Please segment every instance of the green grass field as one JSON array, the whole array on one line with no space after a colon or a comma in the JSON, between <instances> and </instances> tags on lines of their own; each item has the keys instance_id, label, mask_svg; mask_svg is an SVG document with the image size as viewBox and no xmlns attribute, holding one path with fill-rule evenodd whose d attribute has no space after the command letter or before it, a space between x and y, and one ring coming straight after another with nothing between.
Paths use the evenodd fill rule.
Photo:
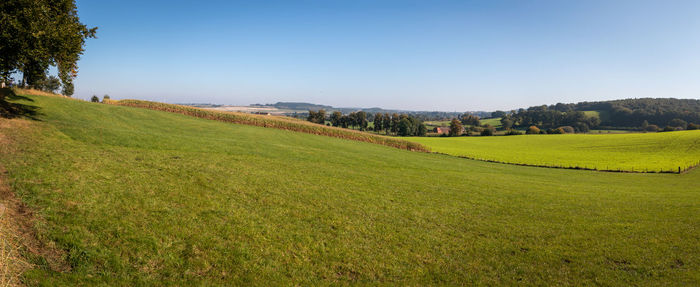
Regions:
<instances>
[{"instance_id":1,"label":"green grass field","mask_svg":"<svg viewBox=\"0 0 700 287\"><path fill-rule=\"evenodd\" d=\"M681 175L608 173L516 166L469 160L443 155L407 151L374 144L275 129L218 122L159 111L84 102L53 97L31 96L34 102L22 102L40 107L38 118L23 128L0 123L0 135L11 140L13 152L0 153L0 164L6 168L13 192L33 210L35 235L43 244L63 251L62 259L71 271L59 272L51 269L42 258L26 254L35 267L22 275L26 284L47 286L78 285L342 285L346 284L449 285L700 285L700 173L696 170Z\"/></svg>"},{"instance_id":2,"label":"green grass field","mask_svg":"<svg viewBox=\"0 0 700 287\"><path fill-rule=\"evenodd\" d=\"M486 119L483 119L479 122L483 125L485 125L487 124L492 126L496 128L501 128L502 126L501 122L501 118L490 118Z\"/></svg>"},{"instance_id":3,"label":"green grass field","mask_svg":"<svg viewBox=\"0 0 700 287\"><path fill-rule=\"evenodd\" d=\"M700 131L682 131L666 133L605 134L533 135L498 137L474 137L428 138L414 137L406 139L426 145L436 152L476 159L526 165L607 170L615 170L645 172L678 172L679 168L685 170L700 163Z\"/></svg>"}]
</instances>

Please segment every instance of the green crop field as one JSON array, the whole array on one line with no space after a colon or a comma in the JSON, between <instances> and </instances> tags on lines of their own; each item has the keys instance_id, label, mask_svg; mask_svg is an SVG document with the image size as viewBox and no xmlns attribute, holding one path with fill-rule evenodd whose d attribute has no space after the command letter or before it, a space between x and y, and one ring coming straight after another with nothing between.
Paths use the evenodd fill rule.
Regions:
<instances>
[{"instance_id":1,"label":"green crop field","mask_svg":"<svg viewBox=\"0 0 700 287\"><path fill-rule=\"evenodd\" d=\"M103 285L115 286L166 285L434 285L700 285L700 173L696 170L683 174L602 173L589 171L527 167L475 161L431 153L413 152L381 145L291 131L221 122L161 111L77 101L55 97L31 96L20 103L39 107L37 120L0 119L0 160L13 191L31 210L33 237L41 248L53 250L58 263L24 249L21 254L34 265L21 276L25 284L48 286ZM690 133L660 134L674 144L681 144L680 139L697 135ZM534 138L523 136L512 139L546 140L550 137ZM469 143L470 138L461 138L453 143Z\"/></svg>"},{"instance_id":2,"label":"green crop field","mask_svg":"<svg viewBox=\"0 0 700 287\"><path fill-rule=\"evenodd\" d=\"M681 131L666 133L602 134L532 135L497 137L474 137L428 138L413 137L407 139L426 145L436 152L482 160L541 166L593 169L597 170L649 172L677 172L700 164L700 131Z\"/></svg>"}]
</instances>

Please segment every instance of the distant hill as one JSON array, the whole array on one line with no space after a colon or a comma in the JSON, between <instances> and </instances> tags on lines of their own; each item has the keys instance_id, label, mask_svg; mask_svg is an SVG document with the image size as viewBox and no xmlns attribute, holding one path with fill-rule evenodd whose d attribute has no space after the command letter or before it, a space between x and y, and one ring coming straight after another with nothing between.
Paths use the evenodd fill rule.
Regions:
<instances>
[{"instance_id":1,"label":"distant hill","mask_svg":"<svg viewBox=\"0 0 700 287\"><path fill-rule=\"evenodd\" d=\"M330 110L334 108L332 106L322 105L315 104L302 102L278 102L274 104L256 105L253 106L272 107L280 109L299 110L320 110L318 109Z\"/></svg>"}]
</instances>

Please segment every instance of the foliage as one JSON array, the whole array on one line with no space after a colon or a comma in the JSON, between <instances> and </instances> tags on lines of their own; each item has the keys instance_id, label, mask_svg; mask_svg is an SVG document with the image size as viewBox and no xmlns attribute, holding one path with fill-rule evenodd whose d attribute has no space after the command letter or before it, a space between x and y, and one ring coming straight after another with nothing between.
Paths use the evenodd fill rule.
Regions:
<instances>
[{"instance_id":1,"label":"foliage","mask_svg":"<svg viewBox=\"0 0 700 287\"><path fill-rule=\"evenodd\" d=\"M52 75L48 76L36 81L33 86L35 88L46 92L53 93L57 92L61 87L61 81L56 77Z\"/></svg>"},{"instance_id":2,"label":"foliage","mask_svg":"<svg viewBox=\"0 0 700 287\"><path fill-rule=\"evenodd\" d=\"M511 129L507 131L504 135L508 136L513 135L522 135L523 133L523 132L513 129Z\"/></svg>"},{"instance_id":3,"label":"foliage","mask_svg":"<svg viewBox=\"0 0 700 287\"><path fill-rule=\"evenodd\" d=\"M317 112L312 110L309 110L307 120L310 122L320 124L324 124L326 116L325 115L325 110L322 109Z\"/></svg>"},{"instance_id":4,"label":"foliage","mask_svg":"<svg viewBox=\"0 0 700 287\"><path fill-rule=\"evenodd\" d=\"M645 120L650 124L661 125L665 125L675 118L690 122L700 122L700 100L692 99L658 98L639 98L637 99L627 99L599 102L583 102L575 104L559 104L548 106L546 110L554 110L562 112L577 111L599 111L601 114L600 126L621 127L637 127ZM538 109L542 107L532 107ZM601 116L604 112L605 117Z\"/></svg>"},{"instance_id":5,"label":"foliage","mask_svg":"<svg viewBox=\"0 0 700 287\"><path fill-rule=\"evenodd\" d=\"M540 134L540 129L536 126L532 125L534 126L530 126L527 130L526 133L529 134Z\"/></svg>"},{"instance_id":6,"label":"foliage","mask_svg":"<svg viewBox=\"0 0 700 287\"><path fill-rule=\"evenodd\" d=\"M480 134L482 136L493 136L495 132L495 128L489 125L485 125L487 126L484 126Z\"/></svg>"},{"instance_id":7,"label":"foliage","mask_svg":"<svg viewBox=\"0 0 700 287\"><path fill-rule=\"evenodd\" d=\"M559 128L562 132L563 133L575 133L575 129L573 127L569 126L561 126L563 127L559 127Z\"/></svg>"},{"instance_id":8,"label":"foliage","mask_svg":"<svg viewBox=\"0 0 700 287\"><path fill-rule=\"evenodd\" d=\"M687 122L681 119L676 118L676 119L671 120L668 124L668 126L674 127L677 128L684 129L688 126Z\"/></svg>"},{"instance_id":9,"label":"foliage","mask_svg":"<svg viewBox=\"0 0 700 287\"><path fill-rule=\"evenodd\" d=\"M537 107L532 107L526 110L522 109L517 112L510 115L502 120L506 119L512 122L514 127L518 127L525 128L534 125L546 129L554 129L555 127L566 126L574 126L576 131L587 132L590 128L598 126L600 122L599 118L586 115L583 111L570 111L564 112L544 106L539 106Z\"/></svg>"},{"instance_id":10,"label":"foliage","mask_svg":"<svg viewBox=\"0 0 700 287\"><path fill-rule=\"evenodd\" d=\"M465 113L460 118L461 123L462 125L473 126L480 126L480 117L471 114Z\"/></svg>"},{"instance_id":11,"label":"foliage","mask_svg":"<svg viewBox=\"0 0 700 287\"><path fill-rule=\"evenodd\" d=\"M72 81L77 76L77 63L84 50L85 39L94 37L96 33L96 28L89 28L81 23L77 15L77 10L74 0L5 0L0 2L0 58L0 77L7 82L11 74L20 71L23 76L23 82L32 87L38 88L46 78L47 71L50 66L56 66L62 85L64 95L72 95L74 89Z\"/></svg>"},{"instance_id":12,"label":"foliage","mask_svg":"<svg viewBox=\"0 0 700 287\"><path fill-rule=\"evenodd\" d=\"M506 112L502 111L495 111L491 113L491 117L494 118L502 118L506 116L507 114Z\"/></svg>"},{"instance_id":13,"label":"foliage","mask_svg":"<svg viewBox=\"0 0 700 287\"><path fill-rule=\"evenodd\" d=\"M94 103L96 103L100 102L99 98L95 95L92 96L90 101Z\"/></svg>"},{"instance_id":14,"label":"foliage","mask_svg":"<svg viewBox=\"0 0 700 287\"><path fill-rule=\"evenodd\" d=\"M461 121L457 119L453 119L450 123L449 134L449 136L453 137L455 136L459 136L461 135L463 131L463 127Z\"/></svg>"}]
</instances>

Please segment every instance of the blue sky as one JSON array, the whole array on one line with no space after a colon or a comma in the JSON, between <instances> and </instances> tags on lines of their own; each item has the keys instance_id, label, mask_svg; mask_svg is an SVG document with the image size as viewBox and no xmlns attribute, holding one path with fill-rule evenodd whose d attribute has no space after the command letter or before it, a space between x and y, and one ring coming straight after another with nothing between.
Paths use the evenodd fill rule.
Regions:
<instances>
[{"instance_id":1,"label":"blue sky","mask_svg":"<svg viewBox=\"0 0 700 287\"><path fill-rule=\"evenodd\" d=\"M85 24L98 27L98 38L88 41L76 83L76 97L108 94L114 98L133 98L172 102L201 102L242 105L283 101L302 101L346 107L378 107L417 110L462 111L508 109L544 104L640 97L700 98L700 1L525 1L220 1L182 1L78 0L79 15Z\"/></svg>"}]
</instances>

